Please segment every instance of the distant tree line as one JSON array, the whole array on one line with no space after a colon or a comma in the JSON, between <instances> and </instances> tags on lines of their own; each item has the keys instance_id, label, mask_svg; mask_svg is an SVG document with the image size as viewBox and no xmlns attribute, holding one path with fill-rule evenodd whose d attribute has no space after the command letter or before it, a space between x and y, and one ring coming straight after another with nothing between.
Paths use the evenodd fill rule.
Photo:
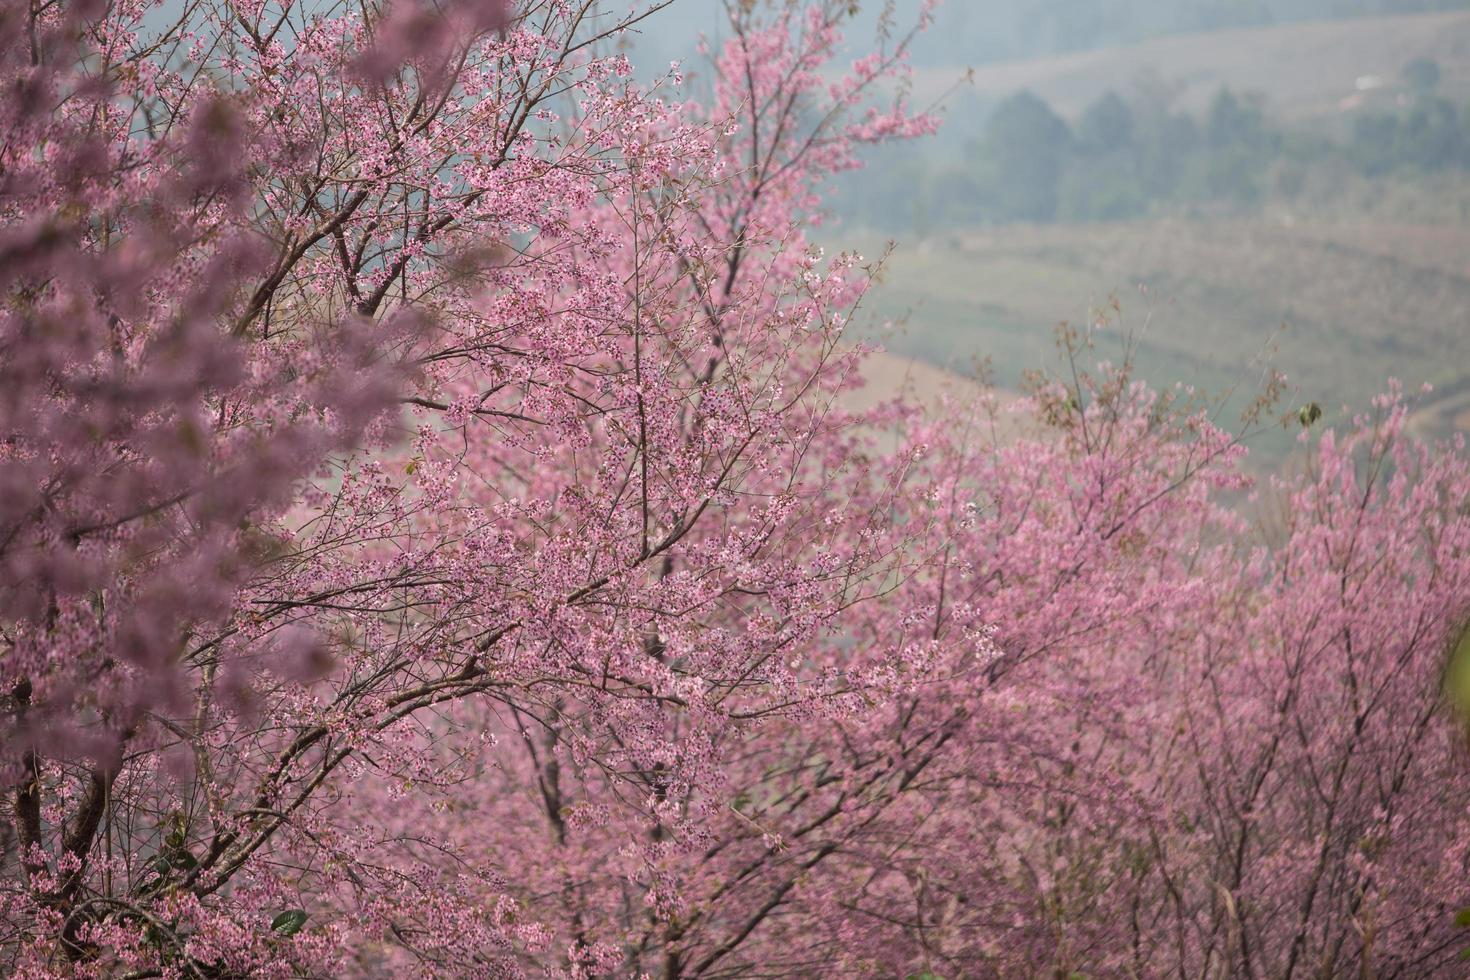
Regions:
<instances>
[{"instance_id":1,"label":"distant tree line","mask_svg":"<svg viewBox=\"0 0 1470 980\"><path fill-rule=\"evenodd\" d=\"M860 193L850 195L849 213L881 229L1026 222L1122 220L1181 209L1239 212L1259 207L1268 196L1295 197L1314 168L1346 167L1366 177L1414 176L1442 170L1470 170L1470 105L1460 105L1438 94L1439 68L1433 61L1418 58L1403 69L1403 86L1380 106L1357 109L1351 126L1340 138L1272 123L1263 97L1221 88L1201 115L1175 110L1167 93L1143 90L1128 100L1112 90L1101 95L1071 124L1039 96L1023 90L1001 101L959 158L921 158L873 167L855 179Z\"/></svg>"}]
</instances>

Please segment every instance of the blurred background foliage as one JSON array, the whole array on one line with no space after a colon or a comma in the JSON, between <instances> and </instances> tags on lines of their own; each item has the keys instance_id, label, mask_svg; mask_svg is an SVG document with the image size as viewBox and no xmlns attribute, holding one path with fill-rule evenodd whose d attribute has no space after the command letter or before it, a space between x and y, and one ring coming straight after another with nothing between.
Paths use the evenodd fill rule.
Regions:
<instances>
[{"instance_id":1,"label":"blurred background foliage","mask_svg":"<svg viewBox=\"0 0 1470 980\"><path fill-rule=\"evenodd\" d=\"M1268 361L1289 378L1289 406L1319 402L1326 426L1339 423L1397 377L1411 393L1429 382L1413 423L1422 436L1470 431L1470 0L949 0L914 46L913 101L942 110L944 126L935 138L875 152L834 190L823 244L876 257L896 245L860 327L894 355L873 365L878 385L898 383L912 362L960 373L984 358L1003 387L1053 356L1056 324L1108 321L1097 339L1098 356L1119 359L1128 347L1142 376L1160 387L1187 383L1231 410L1249 405ZM693 86L701 84L699 62L685 39L703 32L713 44L725 37L720 0L678 0L631 43L646 72L686 58ZM857 47L889 7L900 25L914 16L918 0L868 1L850 31ZM1252 442L1259 466L1275 468L1296 450L1291 426Z\"/></svg>"},{"instance_id":2,"label":"blurred background foliage","mask_svg":"<svg viewBox=\"0 0 1470 980\"><path fill-rule=\"evenodd\" d=\"M1267 203L1312 206L1309 195L1322 193L1321 183L1342 177L1415 179L1440 172L1470 173L1470 102L1448 98L1435 91L1441 71L1436 60L1420 57L1405 65L1400 95L1355 114L1347 131L1339 136L1313 125L1278 119L1264 94L1219 87L1203 111L1179 110L1145 78L1132 94L1107 89L1070 122L1043 98L1026 89L1002 98L957 153L913 156L863 170L846 187L843 216L874 229L899 233L986 224L1114 221L1173 214L1251 214Z\"/></svg>"}]
</instances>

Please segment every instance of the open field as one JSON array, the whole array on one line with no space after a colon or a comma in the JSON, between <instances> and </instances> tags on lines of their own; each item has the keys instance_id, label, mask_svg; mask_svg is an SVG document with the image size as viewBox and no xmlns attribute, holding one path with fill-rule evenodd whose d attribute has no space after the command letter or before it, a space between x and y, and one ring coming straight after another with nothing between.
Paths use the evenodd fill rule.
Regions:
<instances>
[{"instance_id":1,"label":"open field","mask_svg":"<svg viewBox=\"0 0 1470 980\"><path fill-rule=\"evenodd\" d=\"M917 398L927 405L937 404L943 394L950 393L960 398L979 394L981 386L964 375L918 358L888 351L881 351L870 355L863 363L864 386L843 396L842 403L850 411L863 411L900 396Z\"/></svg>"},{"instance_id":2,"label":"open field","mask_svg":"<svg viewBox=\"0 0 1470 980\"><path fill-rule=\"evenodd\" d=\"M1262 220L1185 220L1069 226L1015 226L938 236L898 248L868 306L870 332L893 352L938 366L966 367L975 356L991 358L999 385L1014 385L1023 370L1053 362L1055 323L1085 324L1116 299L1121 310L1097 336L1098 357L1118 358L1126 337L1135 341L1142 375L1157 384L1190 383L1211 396L1235 389L1237 405L1260 383L1263 354L1290 379L1293 402L1319 401L1332 417L1345 405L1360 409L1395 376L1411 391L1427 381L1436 389L1424 402L1420 424L1426 434L1443 435L1470 422L1470 227L1463 225L1341 224ZM1260 447L1271 455L1290 445L1284 437ZM905 319L894 328L880 322Z\"/></svg>"},{"instance_id":3,"label":"open field","mask_svg":"<svg viewBox=\"0 0 1470 980\"><path fill-rule=\"evenodd\" d=\"M1181 108L1201 109L1220 86L1269 93L1273 112L1288 118L1308 118L1336 113L1355 96L1357 78L1376 75L1391 87L1404 63L1420 55L1434 58L1444 70L1440 91L1456 100L1470 96L1470 12L1463 11L1290 24L1166 37L1129 46L977 67L973 77L974 93L982 97L1001 97L1022 88L1031 89L1065 115L1074 115L1108 88L1129 93L1144 74L1182 85ZM918 75L918 94L938 97L965 73L963 66L927 69Z\"/></svg>"}]
</instances>

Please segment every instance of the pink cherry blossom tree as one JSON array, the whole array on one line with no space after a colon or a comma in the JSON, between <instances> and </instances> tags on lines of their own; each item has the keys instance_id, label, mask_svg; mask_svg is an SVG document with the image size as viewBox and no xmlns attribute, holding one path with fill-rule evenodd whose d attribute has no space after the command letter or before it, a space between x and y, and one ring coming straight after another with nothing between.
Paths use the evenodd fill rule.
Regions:
<instances>
[{"instance_id":1,"label":"pink cherry blossom tree","mask_svg":"<svg viewBox=\"0 0 1470 980\"><path fill-rule=\"evenodd\" d=\"M793 925L762 956L793 949L856 973L956 976L1457 976L1463 969L1470 882L1466 875L1467 760L1463 729L1443 708L1445 654L1463 625L1470 593L1470 485L1461 441L1431 449L1405 435L1411 405L1395 392L1313 444L1302 471L1242 498L1241 443L1214 428L1207 414L1129 382L1126 370L1038 383L1031 400L1037 435L995 439L991 413L954 407L942 421L916 431L936 459L934 491L969 508L952 513L945 560L909 611L928 610L936 634L994 624L993 648L987 660L893 702L887 728L863 738L844 730L854 770L887 762L912 743L924 765L893 797L864 798L863 821L829 858L828 881L803 880L805 894L786 903ZM838 751L831 743L812 750L824 766Z\"/></svg>"},{"instance_id":2,"label":"pink cherry blossom tree","mask_svg":"<svg viewBox=\"0 0 1470 980\"><path fill-rule=\"evenodd\" d=\"M874 267L810 245L827 177L857 165L861 144L928 134L936 119L907 104L907 32L885 17L873 50L838 70L849 0L728 5L728 39L709 59L708 97L697 101L677 70L639 84L617 43L660 8L578 0L330 5L0 2L0 255L0 428L0 964L29 977L986 975L1129 976L1454 975L1465 892L1466 760L1439 691L1444 651L1470 598L1470 500L1461 448L1413 444L1399 396L1315 446L1312 467L1245 503L1244 445L1197 404L1148 391L1123 368L1037 379L1024 403L953 397L936 410L902 400L854 415L841 396L860 382L863 348L844 337ZM1069 336L1068 365L1091 356Z\"/></svg>"},{"instance_id":3,"label":"pink cherry blossom tree","mask_svg":"<svg viewBox=\"0 0 1470 980\"><path fill-rule=\"evenodd\" d=\"M821 176L854 165L853 144L930 130L886 85L904 65L900 40L834 82L821 74L852 11L836 2L731 21L748 77L724 79L711 106L683 102L677 74L641 87L609 45L652 10L614 16L590 0L500 8L397 5L371 11L190 4L171 22L149 4L6 6L6 495L4 560L6 728L5 945L11 969L29 973L233 975L422 968L503 973L560 937L527 912L496 862L470 861L385 809L404 796L445 806L473 770L500 761L495 737L547 738L604 774L645 873L660 875L667 838L698 833L699 814L678 800L714 777L730 734L794 715L833 716L867 707L865 670L811 650L849 606L886 589L914 561L881 516L899 489L840 441L849 421L832 407L857 360L838 340L867 279L854 256L823 263L800 236ZM826 511L844 493L873 513L839 527ZM590 939L555 952L571 968L609 954ZM651 906L672 907L678 895L650 883Z\"/></svg>"}]
</instances>

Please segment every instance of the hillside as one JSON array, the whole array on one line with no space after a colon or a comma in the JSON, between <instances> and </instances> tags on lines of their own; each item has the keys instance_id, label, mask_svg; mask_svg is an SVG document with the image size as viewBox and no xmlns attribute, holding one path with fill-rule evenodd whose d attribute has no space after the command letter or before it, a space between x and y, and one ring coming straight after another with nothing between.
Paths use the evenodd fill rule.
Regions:
<instances>
[{"instance_id":1,"label":"hillside","mask_svg":"<svg viewBox=\"0 0 1470 980\"><path fill-rule=\"evenodd\" d=\"M1050 361L1056 322L1087 323L1090 309L1107 307L1116 296L1122 314L1098 336L1098 356L1117 358L1125 336L1137 342L1140 369L1154 383L1191 382L1209 394L1251 390L1259 381L1263 353L1288 375L1297 401L1319 401L1334 417L1343 404L1361 408L1394 377L1412 389L1427 381L1436 387L1421 413L1425 432L1440 435L1465 425L1470 407L1470 224L1411 225L1250 220L1175 220L1097 225L1016 226L935 237L898 248L868 308L873 321L908 318L897 329L871 328L892 351L940 365L964 365L972 356L990 356L1000 385L1015 384L1022 370ZM1268 456L1288 447L1286 440L1266 440Z\"/></svg>"},{"instance_id":2,"label":"hillside","mask_svg":"<svg viewBox=\"0 0 1470 980\"><path fill-rule=\"evenodd\" d=\"M1418 56L1432 57L1443 67L1442 93L1458 99L1470 96L1470 11L1335 20L1216 31L1159 38L1128 46L974 67L972 97L984 101L1000 98L1019 89L1031 89L1065 115L1076 113L1107 89L1129 92L1141 79L1150 77L1181 86L1179 107L1198 109L1223 85L1239 90L1268 92L1273 108L1285 117L1308 118L1334 114L1361 97L1357 80L1376 77L1390 91L1403 64ZM965 71L962 65L927 68L919 73L916 92L931 99L952 88Z\"/></svg>"}]
</instances>

